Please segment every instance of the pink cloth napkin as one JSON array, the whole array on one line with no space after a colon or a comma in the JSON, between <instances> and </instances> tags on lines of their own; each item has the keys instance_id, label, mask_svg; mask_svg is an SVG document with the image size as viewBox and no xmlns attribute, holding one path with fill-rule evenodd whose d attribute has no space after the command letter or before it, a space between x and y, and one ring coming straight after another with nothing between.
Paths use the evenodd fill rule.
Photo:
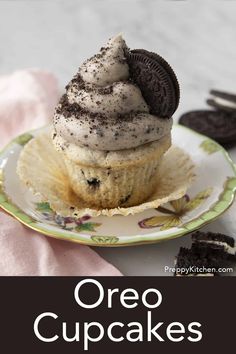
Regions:
<instances>
[{"instance_id":1,"label":"pink cloth napkin","mask_svg":"<svg viewBox=\"0 0 236 354\"><path fill-rule=\"evenodd\" d=\"M77 244L50 238L42 235L27 228L0 210L0 275L24 275L28 276L37 275L67 275L90 276L112 276L121 274L116 268L104 260L94 251L88 247ZM59 96L56 78L52 74L39 70L31 69L18 71L8 76L0 76L0 143L1 147L15 136L28 130L41 126L49 121L52 117L53 111Z\"/></svg>"}]
</instances>

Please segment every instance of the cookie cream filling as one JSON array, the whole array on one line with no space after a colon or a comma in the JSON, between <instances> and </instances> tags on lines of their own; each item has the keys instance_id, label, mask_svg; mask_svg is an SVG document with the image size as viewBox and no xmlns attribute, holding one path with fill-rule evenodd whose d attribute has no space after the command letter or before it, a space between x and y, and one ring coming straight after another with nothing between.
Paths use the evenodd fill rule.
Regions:
<instances>
[{"instance_id":1,"label":"cookie cream filling","mask_svg":"<svg viewBox=\"0 0 236 354\"><path fill-rule=\"evenodd\" d=\"M214 96L210 97L215 101L215 103L221 106L224 106L232 109L236 109L236 102L233 102L229 100Z\"/></svg>"},{"instance_id":2,"label":"cookie cream filling","mask_svg":"<svg viewBox=\"0 0 236 354\"><path fill-rule=\"evenodd\" d=\"M126 44L122 37L119 35L108 41L106 47L101 48L100 52L96 55L84 62L79 69L78 73L68 85L66 93L58 104L54 117L54 123L55 133L62 137L70 143L88 147L97 150L120 150L134 148L144 144L156 141L169 134L172 126L172 119L162 119L151 114L148 106L143 97L139 87L130 80L129 73L129 67L125 57Z\"/></svg>"},{"instance_id":3,"label":"cookie cream filling","mask_svg":"<svg viewBox=\"0 0 236 354\"><path fill-rule=\"evenodd\" d=\"M204 243L216 245L224 247L225 252L229 253L227 254L235 255L236 253L236 245L235 247L231 247L228 243L220 241L206 240L198 240L198 242L202 242Z\"/></svg>"}]
</instances>

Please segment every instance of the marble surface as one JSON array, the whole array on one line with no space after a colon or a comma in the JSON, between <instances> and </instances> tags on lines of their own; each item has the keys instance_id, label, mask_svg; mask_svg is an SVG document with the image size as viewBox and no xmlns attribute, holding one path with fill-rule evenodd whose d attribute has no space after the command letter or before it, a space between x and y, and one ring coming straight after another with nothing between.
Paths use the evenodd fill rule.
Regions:
<instances>
[{"instance_id":1,"label":"marble surface","mask_svg":"<svg viewBox=\"0 0 236 354\"><path fill-rule=\"evenodd\" d=\"M205 100L209 89L214 88L236 92L236 72L235 68L236 58L236 48L235 44L236 30L235 14L236 10L236 1L199 0L191 1L126 0L105 0L19 1L0 1L0 74L8 73L16 69L28 67L37 67L52 71L58 78L62 89L76 71L82 61L96 52L109 37L118 33L122 32L129 46L135 48L145 48L159 53L169 61L177 73L181 87L181 101L180 106L176 114L175 119L186 110L205 107ZM164 265L173 265L174 257L177 253L180 246L190 245L189 235L178 239L154 245L114 249L96 249L102 256L110 261L120 269L125 275L167 275L164 271ZM236 224L235 220L236 204L231 209L216 221L203 229L223 232L236 236ZM230 154L236 163L236 149L231 149Z\"/></svg>"}]
</instances>

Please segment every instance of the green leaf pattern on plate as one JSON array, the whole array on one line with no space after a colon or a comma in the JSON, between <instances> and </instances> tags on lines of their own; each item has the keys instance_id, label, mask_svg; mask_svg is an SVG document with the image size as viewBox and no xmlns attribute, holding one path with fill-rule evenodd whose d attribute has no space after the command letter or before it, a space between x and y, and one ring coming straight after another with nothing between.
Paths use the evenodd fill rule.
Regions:
<instances>
[{"instance_id":1,"label":"green leaf pattern on plate","mask_svg":"<svg viewBox=\"0 0 236 354\"><path fill-rule=\"evenodd\" d=\"M205 151L208 155L209 153L209 155L214 153L220 150L221 150L221 146L215 142L210 140L204 140L200 145L200 146L204 152Z\"/></svg>"},{"instance_id":2,"label":"green leaf pattern on plate","mask_svg":"<svg viewBox=\"0 0 236 354\"><path fill-rule=\"evenodd\" d=\"M0 184L2 184L4 179L3 170L4 169L0 169Z\"/></svg>"},{"instance_id":3,"label":"green leaf pattern on plate","mask_svg":"<svg viewBox=\"0 0 236 354\"><path fill-rule=\"evenodd\" d=\"M179 227L182 223L182 218L187 215L187 213L199 207L211 194L213 189L212 188L208 188L198 193L193 199L190 199L188 195L186 195L179 199L168 203L170 207L164 207L162 206L157 209L160 213L164 213L166 215L159 215L142 220L138 223L141 228L151 228L160 227L161 231L169 229L175 227Z\"/></svg>"},{"instance_id":4,"label":"green leaf pattern on plate","mask_svg":"<svg viewBox=\"0 0 236 354\"><path fill-rule=\"evenodd\" d=\"M39 212L44 212L53 213L53 211L50 206L48 202L38 202L40 203L36 203L36 210L41 211Z\"/></svg>"},{"instance_id":5,"label":"green leaf pattern on plate","mask_svg":"<svg viewBox=\"0 0 236 354\"><path fill-rule=\"evenodd\" d=\"M3 191L3 182L4 180L3 169L0 169L0 193L4 192ZM0 200L3 200L3 196L1 194L0 196ZM5 198L4 199L5 201Z\"/></svg>"},{"instance_id":6,"label":"green leaf pattern on plate","mask_svg":"<svg viewBox=\"0 0 236 354\"><path fill-rule=\"evenodd\" d=\"M9 200L3 188L3 182L4 180L3 171L4 170L0 169L0 207L2 206L4 209L8 211L18 219L19 219L25 224L31 225L32 224L36 221L31 217L26 214Z\"/></svg>"},{"instance_id":7,"label":"green leaf pattern on plate","mask_svg":"<svg viewBox=\"0 0 236 354\"><path fill-rule=\"evenodd\" d=\"M95 242L95 243L102 244L114 244L118 242L119 240L119 238L115 236L91 236L91 240Z\"/></svg>"},{"instance_id":8,"label":"green leaf pattern on plate","mask_svg":"<svg viewBox=\"0 0 236 354\"><path fill-rule=\"evenodd\" d=\"M36 203L36 210L40 212L42 218L52 223L53 222L54 223L61 228L65 230L76 232L96 232L98 227L102 225L101 223L91 222L92 221L87 222L91 217L87 215L83 216L82 218L66 217L61 216L55 213L50 206L51 205L47 202L38 202L40 203Z\"/></svg>"},{"instance_id":9,"label":"green leaf pattern on plate","mask_svg":"<svg viewBox=\"0 0 236 354\"><path fill-rule=\"evenodd\" d=\"M23 134L14 139L14 142L22 146L26 145L33 137L33 135L29 133L24 133L26 134Z\"/></svg>"},{"instance_id":10,"label":"green leaf pattern on plate","mask_svg":"<svg viewBox=\"0 0 236 354\"><path fill-rule=\"evenodd\" d=\"M210 196L213 190L213 188L209 188L205 190L201 192L200 192L191 200L186 204L185 209L184 207L185 212L190 211L195 209L202 204L202 202Z\"/></svg>"},{"instance_id":11,"label":"green leaf pattern on plate","mask_svg":"<svg viewBox=\"0 0 236 354\"><path fill-rule=\"evenodd\" d=\"M194 219L189 222L182 225L182 228L184 228L190 231L200 226L201 224L206 223L216 218L230 206L232 201L234 197L234 193L236 189L236 179L235 177L231 177L227 179L227 180L224 184L224 190L220 195L217 202L213 204L213 206L207 211L203 213L195 219Z\"/></svg>"},{"instance_id":12,"label":"green leaf pattern on plate","mask_svg":"<svg viewBox=\"0 0 236 354\"><path fill-rule=\"evenodd\" d=\"M83 223L75 227L75 230L78 232L85 231L89 231L96 232L96 228L102 225L103 224L99 223L87 222L88 223Z\"/></svg>"}]
</instances>

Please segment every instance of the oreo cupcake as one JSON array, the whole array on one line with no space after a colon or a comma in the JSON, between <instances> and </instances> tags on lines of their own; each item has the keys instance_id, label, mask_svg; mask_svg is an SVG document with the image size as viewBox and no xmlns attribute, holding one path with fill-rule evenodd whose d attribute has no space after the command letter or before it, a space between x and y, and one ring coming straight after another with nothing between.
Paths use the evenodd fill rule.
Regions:
<instances>
[{"instance_id":1,"label":"oreo cupcake","mask_svg":"<svg viewBox=\"0 0 236 354\"><path fill-rule=\"evenodd\" d=\"M55 110L53 139L54 145L65 161L71 186L75 193L90 206L97 208L111 208L132 206L143 202L152 194L158 183L158 167L165 152L169 149L171 142L172 115L178 106L179 94L178 82L173 71L163 58L156 54L141 50L130 51L120 35L109 40L106 46L101 48L100 52L82 64L78 72L67 86L66 91Z\"/></svg>"}]
</instances>

